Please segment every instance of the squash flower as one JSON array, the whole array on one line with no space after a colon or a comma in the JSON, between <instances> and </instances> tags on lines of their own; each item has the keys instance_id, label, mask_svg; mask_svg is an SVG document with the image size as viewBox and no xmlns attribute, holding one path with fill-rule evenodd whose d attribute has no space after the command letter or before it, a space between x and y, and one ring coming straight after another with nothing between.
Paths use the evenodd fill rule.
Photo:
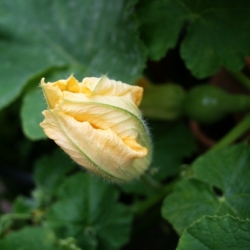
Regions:
<instances>
[{"instance_id":1,"label":"squash flower","mask_svg":"<svg viewBox=\"0 0 250 250\"><path fill-rule=\"evenodd\" d=\"M116 182L124 182L129 181L142 175L148 169L151 159L151 144L148 131L138 107L142 99L143 89L138 86L132 86L119 81L111 80L104 76L100 78L91 77L85 78L79 83L72 75L68 79L45 83L44 77L41 81L41 86L48 105L48 109L42 112L45 118L40 124L47 136L52 139L77 163L93 173Z\"/></svg>"}]
</instances>

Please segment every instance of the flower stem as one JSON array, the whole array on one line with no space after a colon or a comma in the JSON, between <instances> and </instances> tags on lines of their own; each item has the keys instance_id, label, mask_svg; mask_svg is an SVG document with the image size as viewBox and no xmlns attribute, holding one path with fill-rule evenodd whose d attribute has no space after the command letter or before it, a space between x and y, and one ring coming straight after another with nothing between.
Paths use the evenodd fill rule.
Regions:
<instances>
[{"instance_id":1,"label":"flower stem","mask_svg":"<svg viewBox=\"0 0 250 250\"><path fill-rule=\"evenodd\" d=\"M250 129L250 114L246 115L242 121L241 121L228 133L213 147L212 147L210 151L216 150L224 147L231 144L232 143L240 137L247 131Z\"/></svg>"},{"instance_id":2,"label":"flower stem","mask_svg":"<svg viewBox=\"0 0 250 250\"><path fill-rule=\"evenodd\" d=\"M145 213L145 212L163 199L167 194L171 193L175 184L179 179L178 177L177 179L175 179L167 185L160 189L155 195L151 196L147 199L141 202L136 203L132 206L132 210L135 215L141 215Z\"/></svg>"},{"instance_id":3,"label":"flower stem","mask_svg":"<svg viewBox=\"0 0 250 250\"><path fill-rule=\"evenodd\" d=\"M231 72L231 73L237 81L243 85L245 87L250 90L250 79L242 73L240 72Z\"/></svg>"},{"instance_id":4,"label":"flower stem","mask_svg":"<svg viewBox=\"0 0 250 250\"><path fill-rule=\"evenodd\" d=\"M154 190L156 190L156 191L160 189L161 187L162 189L162 186L159 182L152 178L149 174L145 173L145 174L141 176L140 180L146 184L148 186Z\"/></svg>"}]
</instances>

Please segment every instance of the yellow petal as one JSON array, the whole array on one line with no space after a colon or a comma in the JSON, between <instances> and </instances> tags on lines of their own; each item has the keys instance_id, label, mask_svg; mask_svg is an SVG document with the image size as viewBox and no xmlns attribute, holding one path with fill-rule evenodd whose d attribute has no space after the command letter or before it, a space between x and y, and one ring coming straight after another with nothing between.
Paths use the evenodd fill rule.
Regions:
<instances>
[{"instance_id":1,"label":"yellow petal","mask_svg":"<svg viewBox=\"0 0 250 250\"><path fill-rule=\"evenodd\" d=\"M88 122L79 122L72 117L64 113L53 110L49 110L42 112L46 119L40 124L47 136L52 139L74 160L79 164L94 172L103 176L109 178L119 181L128 181L141 175L147 168L149 163L148 150L140 145L132 138L126 138L122 140L119 136L110 129L102 130L104 129L96 129Z\"/></svg>"},{"instance_id":2,"label":"yellow petal","mask_svg":"<svg viewBox=\"0 0 250 250\"><path fill-rule=\"evenodd\" d=\"M139 129L143 127L141 119L141 114L137 107L134 104L129 102L126 98L122 97L117 97L113 96L108 98L107 97L99 96L88 97L83 94L76 94L65 92L62 99L58 105L58 108L64 112L72 116L77 120L82 121L89 121L93 125L100 128L104 129L111 128L118 134L123 137L128 136L132 136L132 134L126 134L122 135L125 130L131 130L131 133L133 133L133 127L137 127Z\"/></svg>"},{"instance_id":3,"label":"yellow petal","mask_svg":"<svg viewBox=\"0 0 250 250\"><path fill-rule=\"evenodd\" d=\"M139 155L140 152L142 156L145 156L148 152L147 148L142 147L141 145L136 142L135 138L127 137L123 139L123 141L127 146L133 150L137 151Z\"/></svg>"},{"instance_id":4,"label":"yellow petal","mask_svg":"<svg viewBox=\"0 0 250 250\"><path fill-rule=\"evenodd\" d=\"M56 104L58 103L62 96L62 92L58 85L51 83L45 83L44 78L42 78L41 83L41 87L45 96L48 105L51 109L55 108Z\"/></svg>"},{"instance_id":5,"label":"yellow petal","mask_svg":"<svg viewBox=\"0 0 250 250\"><path fill-rule=\"evenodd\" d=\"M65 92L60 104L56 107L65 113L73 117L77 120L82 122L87 120L93 126L97 128L106 129L112 129L121 139L128 137L135 138L141 145L145 147L150 148L151 143L148 136L148 132L144 123L141 118L141 114L136 106L124 97L118 97L112 96L108 98L100 96L87 97L83 94L76 94Z\"/></svg>"},{"instance_id":6,"label":"yellow petal","mask_svg":"<svg viewBox=\"0 0 250 250\"><path fill-rule=\"evenodd\" d=\"M85 91L86 95L91 96L91 95L112 96L126 97L129 99L138 107L142 99L143 92L143 88L142 88L138 86L133 86L123 83L122 82L108 79L106 76L104 76L100 78L89 77L91 78L84 78L82 82L82 83L85 87Z\"/></svg>"},{"instance_id":7,"label":"yellow petal","mask_svg":"<svg viewBox=\"0 0 250 250\"><path fill-rule=\"evenodd\" d=\"M73 76L71 76L66 80L67 82L66 91L77 93L79 93L80 90L78 82Z\"/></svg>"}]
</instances>

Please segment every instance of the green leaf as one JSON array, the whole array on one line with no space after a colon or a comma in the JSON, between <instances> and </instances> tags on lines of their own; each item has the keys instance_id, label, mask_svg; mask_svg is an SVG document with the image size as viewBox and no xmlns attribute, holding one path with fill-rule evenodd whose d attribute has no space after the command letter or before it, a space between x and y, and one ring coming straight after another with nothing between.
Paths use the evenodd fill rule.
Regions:
<instances>
[{"instance_id":1,"label":"green leaf","mask_svg":"<svg viewBox=\"0 0 250 250\"><path fill-rule=\"evenodd\" d=\"M15 200L13 206L13 213L24 214L30 214L34 208L36 204L35 203L33 199L26 197L22 196L18 196Z\"/></svg>"},{"instance_id":2,"label":"green leaf","mask_svg":"<svg viewBox=\"0 0 250 250\"><path fill-rule=\"evenodd\" d=\"M193 164L193 169L196 177L214 186L215 186L223 191L222 195L231 197L237 194L250 194L250 170L249 166L250 160L250 149L248 145L244 144L238 144L240 145L230 147L213 152L210 152L207 154L198 158Z\"/></svg>"},{"instance_id":3,"label":"green leaf","mask_svg":"<svg viewBox=\"0 0 250 250\"><path fill-rule=\"evenodd\" d=\"M52 155L48 156L40 157L35 164L34 177L36 184L36 189L32 193L36 207L44 209L50 205L53 199L55 194L60 186L68 176L66 175L76 167L75 163L60 149L57 149Z\"/></svg>"},{"instance_id":4,"label":"green leaf","mask_svg":"<svg viewBox=\"0 0 250 250\"><path fill-rule=\"evenodd\" d=\"M244 144L239 144L239 145L212 152L200 157L193 163L193 167L194 171L196 177L206 182L211 186L213 186L221 190L220 199L226 204L234 210L238 212L238 215L244 218L250 218L250 212L248 208L250 205L250 185L249 181L250 177L250 170L249 166L250 162L250 149L248 145Z\"/></svg>"},{"instance_id":5,"label":"green leaf","mask_svg":"<svg viewBox=\"0 0 250 250\"><path fill-rule=\"evenodd\" d=\"M29 249L36 250L59 250L59 247L57 245L57 240L54 234L50 230L42 228L31 227L27 227L19 231L13 232L9 234L4 238L0 240L0 249L7 250L14 250L12 249L25 250Z\"/></svg>"},{"instance_id":6,"label":"green leaf","mask_svg":"<svg viewBox=\"0 0 250 250\"><path fill-rule=\"evenodd\" d=\"M58 188L66 178L66 174L73 170L76 166L74 162L61 150L57 149L53 154L49 156L45 156L37 160L36 165L35 163L34 178L37 185L37 186L45 192L52 195L56 192Z\"/></svg>"},{"instance_id":7,"label":"green leaf","mask_svg":"<svg viewBox=\"0 0 250 250\"><path fill-rule=\"evenodd\" d=\"M150 58L157 60L164 56L167 50L175 46L182 30L186 27L181 46L180 53L187 66L195 76L201 78L209 76L215 73L223 66L229 70L236 71L241 70L245 63L245 57L250 54L250 28L250 15L249 17L250 3L248 0L237 1L231 0L203 1L188 0L151 0L147 1L141 1L137 7L137 11L141 24L141 29L142 37L148 47Z\"/></svg>"},{"instance_id":8,"label":"green leaf","mask_svg":"<svg viewBox=\"0 0 250 250\"><path fill-rule=\"evenodd\" d=\"M238 218L234 218L230 216L225 216L221 217L215 216L211 217L209 216L205 216L196 222L185 231L180 239L177 250L192 250L196 249L203 250L207 250L211 249L216 250L226 249L231 250L239 250L237 249L245 250L249 250L250 234L250 220L241 220Z\"/></svg>"},{"instance_id":9,"label":"green leaf","mask_svg":"<svg viewBox=\"0 0 250 250\"><path fill-rule=\"evenodd\" d=\"M181 30L185 20L185 10L179 7L178 1L172 0L165 1L163 0L141 0L136 7L136 12L139 18L140 24L140 29L142 38L146 45L148 49L149 57L154 60L157 60L164 56L167 50L171 48L175 47Z\"/></svg>"},{"instance_id":10,"label":"green leaf","mask_svg":"<svg viewBox=\"0 0 250 250\"><path fill-rule=\"evenodd\" d=\"M22 126L24 133L28 138L33 140L37 139L46 138L46 136L43 131L39 124L43 119L42 111L46 109L47 107L46 101L44 100L43 95L41 89L37 87L37 88L30 91L26 94L24 98L23 103L21 110L21 114Z\"/></svg>"},{"instance_id":11,"label":"green leaf","mask_svg":"<svg viewBox=\"0 0 250 250\"><path fill-rule=\"evenodd\" d=\"M112 0L107 3L105 0L87 0L51 1L47 0L35 2L31 0L23 1L19 0L14 3L5 0L0 1L0 48L1 52L0 57L1 62L0 75L0 108L6 106L18 96L21 92L28 80L44 73L51 69L64 66L81 68L84 73L81 77L88 76L99 76L103 74L108 74L110 78L132 83L140 76L145 62L145 55L144 48L139 39L137 33L137 23L130 8L134 2L123 0L120 1Z\"/></svg>"},{"instance_id":12,"label":"green leaf","mask_svg":"<svg viewBox=\"0 0 250 250\"><path fill-rule=\"evenodd\" d=\"M13 223L13 219L11 218L10 214L3 214L5 215L1 215L0 218L0 236L1 238L3 234L4 235L7 230L11 227ZM1 245L1 240L0 242L0 247Z\"/></svg>"},{"instance_id":13,"label":"green leaf","mask_svg":"<svg viewBox=\"0 0 250 250\"><path fill-rule=\"evenodd\" d=\"M46 73L50 69L55 66L62 66L64 62L58 55L54 55L56 53L48 48L44 48L44 45L41 45L28 42L24 43L21 41L0 41L0 52L1 50L0 58L1 62L0 73L0 86L1 90L0 95L0 109L6 106L19 96L22 90L28 81L32 78L43 73ZM3 10L5 14L9 13L12 18L12 22L16 22L16 27L17 29L20 23L18 20L22 17L15 16L14 11L4 7L3 4L4 1L0 1L0 10L0 26L6 26L6 30L8 25L2 22L3 15L2 12ZM16 32L14 29L13 31L14 35ZM15 4L11 4L15 6L17 2ZM1 38L1 32L0 35Z\"/></svg>"},{"instance_id":14,"label":"green leaf","mask_svg":"<svg viewBox=\"0 0 250 250\"><path fill-rule=\"evenodd\" d=\"M174 192L165 199L162 209L162 213L163 217L170 221L178 233L182 233L182 231L195 221L204 215L223 215L228 214L245 219L250 217L250 213L249 209L250 203L250 186L249 182L250 172L249 166L250 162L250 148L244 144L239 144L241 145L234 146L211 152L197 159L193 164L194 178L181 181L176 186Z\"/></svg>"},{"instance_id":15,"label":"green leaf","mask_svg":"<svg viewBox=\"0 0 250 250\"><path fill-rule=\"evenodd\" d=\"M80 247L84 249L119 249L119 247L128 241L129 237L131 218L131 214L127 208L117 202L118 194L116 189L102 180L85 173L79 173L68 178L59 189L57 200L48 213L47 218L48 225L57 232L58 236L62 238L71 236L76 238Z\"/></svg>"},{"instance_id":16,"label":"green leaf","mask_svg":"<svg viewBox=\"0 0 250 250\"><path fill-rule=\"evenodd\" d=\"M180 181L176 186L173 193L165 198L162 209L162 213L163 217L169 221L173 226L178 233L181 234L185 228L186 228L204 215L225 214L229 213L233 214L233 211L230 211L224 203L220 201L219 197L217 197L213 190L206 183L193 179Z\"/></svg>"}]
</instances>

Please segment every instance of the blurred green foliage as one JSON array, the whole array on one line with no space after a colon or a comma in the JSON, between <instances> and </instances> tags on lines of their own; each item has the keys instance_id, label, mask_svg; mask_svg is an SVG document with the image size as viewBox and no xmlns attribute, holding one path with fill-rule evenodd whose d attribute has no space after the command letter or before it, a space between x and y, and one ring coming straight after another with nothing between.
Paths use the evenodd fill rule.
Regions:
<instances>
[{"instance_id":1,"label":"blurred green foliage","mask_svg":"<svg viewBox=\"0 0 250 250\"><path fill-rule=\"evenodd\" d=\"M244 67L245 57L250 55L250 2L246 0L236 1L230 0L206 1L182 0L106 0L61 0L43 1L21 0L14 1L0 0L0 153L0 175L7 191L0 187L0 209L9 200L12 211L0 216L0 249L35 249L68 250L91 249L109 250L120 249L125 245L124 249L133 249L130 244L139 249L132 241L146 226L151 229L150 233L157 234L152 225L156 223L163 225L163 238L166 245L173 240L172 233L179 242L178 249L213 249L248 249L250 240L249 213L250 192L249 183L249 169L250 151L246 143L203 154L204 148L198 147L186 119L176 118L172 121L147 120L153 140L154 152L153 162L148 172L149 182L144 182L140 179L124 186L106 182L86 172L74 164L71 159L48 140L39 125L43 118L41 112L47 107L39 86L40 78L45 77L47 82L65 78L73 73L79 80L88 76L99 76L106 74L111 78L132 84L146 72L152 75L157 74L151 68L164 60L173 47L181 55L186 67L193 75L191 79L208 77L218 72L222 66L232 71L239 71ZM153 249L162 249L166 246L147 245ZM154 101L147 100L147 105L154 107ZM157 185L150 186L150 178L155 180ZM178 76L183 73L177 68L174 73ZM146 242L151 238L146 236L142 240ZM162 219L159 213L162 206ZM186 86L186 82L180 82L181 85Z\"/></svg>"}]
</instances>

